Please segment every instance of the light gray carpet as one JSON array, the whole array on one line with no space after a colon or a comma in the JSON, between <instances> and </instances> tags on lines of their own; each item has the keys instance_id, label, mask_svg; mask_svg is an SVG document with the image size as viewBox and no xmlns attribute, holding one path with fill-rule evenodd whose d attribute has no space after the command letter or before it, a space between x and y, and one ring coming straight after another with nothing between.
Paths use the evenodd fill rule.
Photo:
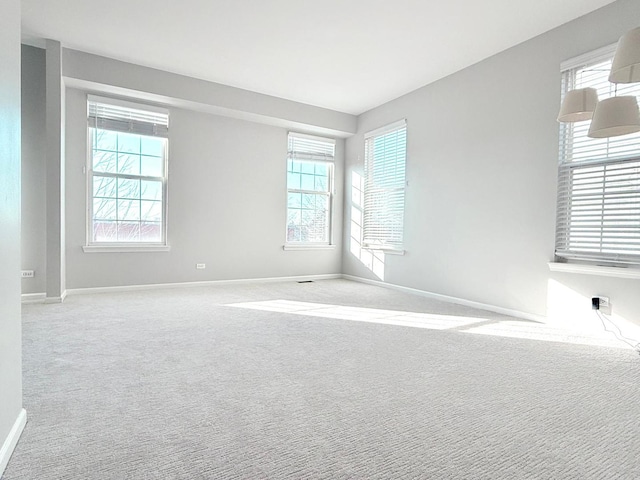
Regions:
<instances>
[{"instance_id":1,"label":"light gray carpet","mask_svg":"<svg viewBox=\"0 0 640 480\"><path fill-rule=\"evenodd\" d=\"M473 317L475 324L515 323L514 319L343 280L304 284L288 283L184 289L70 297L63 305L29 305L24 308L24 402L30 419L3 479L352 479L501 479L640 479L640 358L630 350L474 334L469 325L437 330L287 313L230 304L279 300Z\"/></svg>"}]
</instances>

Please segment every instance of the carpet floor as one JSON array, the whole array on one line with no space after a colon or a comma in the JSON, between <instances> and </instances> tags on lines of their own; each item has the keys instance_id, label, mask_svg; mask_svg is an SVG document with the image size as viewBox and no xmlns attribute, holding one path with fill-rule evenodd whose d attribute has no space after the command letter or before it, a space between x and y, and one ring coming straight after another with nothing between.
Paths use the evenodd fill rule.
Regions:
<instances>
[{"instance_id":1,"label":"carpet floor","mask_svg":"<svg viewBox=\"0 0 640 480\"><path fill-rule=\"evenodd\" d=\"M345 280L330 280L299 284L290 282L71 296L60 305L25 305L23 309L24 361L24 402L29 422L2 479L439 479L640 479L640 360L633 350L615 347L615 339L588 345L589 339L553 330L547 326Z\"/></svg>"}]
</instances>

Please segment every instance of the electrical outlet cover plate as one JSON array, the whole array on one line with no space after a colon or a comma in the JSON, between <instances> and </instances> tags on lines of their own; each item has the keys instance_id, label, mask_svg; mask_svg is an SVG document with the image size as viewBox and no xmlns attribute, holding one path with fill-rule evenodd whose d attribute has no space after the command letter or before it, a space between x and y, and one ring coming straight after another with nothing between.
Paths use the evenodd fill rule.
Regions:
<instances>
[{"instance_id":1,"label":"electrical outlet cover plate","mask_svg":"<svg viewBox=\"0 0 640 480\"><path fill-rule=\"evenodd\" d=\"M600 300L600 307L608 307L609 305L609 297L602 296L598 296L598 297Z\"/></svg>"}]
</instances>

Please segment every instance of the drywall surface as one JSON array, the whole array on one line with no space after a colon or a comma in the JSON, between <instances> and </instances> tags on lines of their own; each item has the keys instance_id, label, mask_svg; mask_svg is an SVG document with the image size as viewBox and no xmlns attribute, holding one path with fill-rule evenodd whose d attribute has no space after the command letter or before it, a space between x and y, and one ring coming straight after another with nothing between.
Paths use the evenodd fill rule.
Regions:
<instances>
[{"instance_id":1,"label":"drywall surface","mask_svg":"<svg viewBox=\"0 0 640 480\"><path fill-rule=\"evenodd\" d=\"M46 240L47 269L46 282L46 294L49 299L61 299L65 290L64 258L65 246L65 229L64 214L65 196L64 192L65 174L65 161L63 153L64 123L64 92L62 80L62 48L60 42L52 40L46 40L46 110L46 223L47 227Z\"/></svg>"},{"instance_id":2,"label":"drywall surface","mask_svg":"<svg viewBox=\"0 0 640 480\"><path fill-rule=\"evenodd\" d=\"M22 408L21 363L20 275L20 183L21 179L20 158L20 26L20 2L16 0L4 0L0 9L0 92L0 277L0 448L3 446ZM0 476L2 472L6 458L0 458Z\"/></svg>"},{"instance_id":3,"label":"drywall surface","mask_svg":"<svg viewBox=\"0 0 640 480\"><path fill-rule=\"evenodd\" d=\"M22 294L45 293L46 285L46 225L45 174L46 170L45 155L45 51L34 47L22 45L22 76L21 80L22 116L22 226L21 230L22 258L22 270L35 270L35 277L22 279Z\"/></svg>"},{"instance_id":4,"label":"drywall surface","mask_svg":"<svg viewBox=\"0 0 640 480\"><path fill-rule=\"evenodd\" d=\"M573 302L576 308L595 294L615 296L614 309L624 314L626 320L640 324L640 281L578 276L574 274L551 274L547 264L554 259L554 243L558 148L557 110L560 104L560 65L562 61L613 43L626 31L638 25L640 1L620 0L612 4L508 50L466 69L363 114L359 118L358 133L347 140L345 173L346 179L344 273L388 282L537 315L547 315L552 290L558 293L557 282L583 293L560 301ZM379 255L377 259L359 247L360 215L357 190L363 171L363 133L406 117L408 136L407 182L405 213L405 256Z\"/></svg>"},{"instance_id":5,"label":"drywall surface","mask_svg":"<svg viewBox=\"0 0 640 480\"><path fill-rule=\"evenodd\" d=\"M168 234L169 252L112 253L84 253L82 247L86 241L86 176L84 169L87 159L86 92L67 87L66 96L66 264L67 288L77 288L236 279L341 273L342 201L344 141L338 139L336 153L336 187L333 219L335 248L331 250L303 251L283 251L286 229L286 183L287 129L177 108L170 108L168 187ZM206 263L206 270L196 270L196 263Z\"/></svg>"},{"instance_id":6,"label":"drywall surface","mask_svg":"<svg viewBox=\"0 0 640 480\"><path fill-rule=\"evenodd\" d=\"M354 115L283 99L212 82L202 80L73 50L65 49L63 53L64 75L67 79L68 85L74 87L91 88L97 84L102 90L108 89L115 94L126 95L128 91L135 91L140 96L150 100L163 102L181 108L190 108L242 119L250 119L260 123L328 132L343 137L355 133L357 119Z\"/></svg>"}]
</instances>

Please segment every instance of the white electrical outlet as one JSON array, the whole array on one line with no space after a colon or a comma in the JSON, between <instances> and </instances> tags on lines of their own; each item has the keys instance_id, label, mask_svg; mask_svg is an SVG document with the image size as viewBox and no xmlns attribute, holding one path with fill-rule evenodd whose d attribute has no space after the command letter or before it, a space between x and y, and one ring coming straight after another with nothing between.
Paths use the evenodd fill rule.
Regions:
<instances>
[{"instance_id":1,"label":"white electrical outlet","mask_svg":"<svg viewBox=\"0 0 640 480\"><path fill-rule=\"evenodd\" d=\"M603 296L598 295L598 296L594 298L597 298L599 302L598 309L600 312L606 315L611 315L612 313L612 305L611 305L609 297Z\"/></svg>"},{"instance_id":2,"label":"white electrical outlet","mask_svg":"<svg viewBox=\"0 0 640 480\"><path fill-rule=\"evenodd\" d=\"M197 265L196 263L196 269L204 269L206 268L206 264L202 263L198 263Z\"/></svg>"},{"instance_id":3,"label":"white electrical outlet","mask_svg":"<svg viewBox=\"0 0 640 480\"><path fill-rule=\"evenodd\" d=\"M24 278L33 278L34 276L34 271L32 270L22 270L21 273L21 277Z\"/></svg>"}]
</instances>

